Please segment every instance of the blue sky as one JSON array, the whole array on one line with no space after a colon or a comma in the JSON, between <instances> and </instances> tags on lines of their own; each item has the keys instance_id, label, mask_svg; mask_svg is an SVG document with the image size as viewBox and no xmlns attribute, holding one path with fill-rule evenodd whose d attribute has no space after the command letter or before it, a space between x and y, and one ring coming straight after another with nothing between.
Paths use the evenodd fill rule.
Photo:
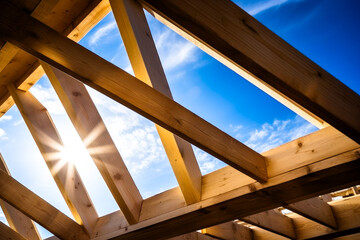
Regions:
<instances>
[{"instance_id":1,"label":"blue sky","mask_svg":"<svg viewBox=\"0 0 360 240\"><path fill-rule=\"evenodd\" d=\"M176 101L255 150L261 152L316 130L316 128L215 60L147 14L149 24L175 100ZM277 0L247 1L243 0L235 2L265 25L360 95L360 82L357 71L360 63L360 17L358 13L360 2L355 0ZM93 90L88 89L116 145L144 198L173 187L177 184L153 123ZM16 107L14 107L0 119L0 151L5 159L13 177L56 207L71 217L71 214L61 196L32 138ZM76 165L100 216L118 209L95 166L83 147L79 138L46 77L44 77L30 90L49 111L65 143L76 141L83 156ZM110 13L79 43L128 72L133 73L112 14ZM226 165L195 147L193 147L203 174L213 171ZM42 236L50 236L45 230L41 230ZM5 221L4 216L0 210L0 220Z\"/></svg>"}]
</instances>

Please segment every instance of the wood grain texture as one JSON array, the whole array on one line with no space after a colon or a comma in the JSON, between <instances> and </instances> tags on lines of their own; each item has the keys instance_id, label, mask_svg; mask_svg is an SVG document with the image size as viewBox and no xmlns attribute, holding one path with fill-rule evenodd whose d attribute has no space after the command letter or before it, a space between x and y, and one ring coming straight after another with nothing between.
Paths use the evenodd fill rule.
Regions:
<instances>
[{"instance_id":1,"label":"wood grain texture","mask_svg":"<svg viewBox=\"0 0 360 240\"><path fill-rule=\"evenodd\" d=\"M262 156L191 112L175 102L129 74L91 52L61 35L35 19L25 14L2 0L0 4L2 7L0 16L0 35L15 45L29 52L43 61L65 72L126 106L197 146L244 173L262 182L267 181L267 173L264 159Z\"/></svg>"},{"instance_id":2,"label":"wood grain texture","mask_svg":"<svg viewBox=\"0 0 360 240\"><path fill-rule=\"evenodd\" d=\"M2 239L13 240L27 240L23 236L12 229L8 226L1 222L0 223L0 235Z\"/></svg>"},{"instance_id":3,"label":"wood grain texture","mask_svg":"<svg viewBox=\"0 0 360 240\"><path fill-rule=\"evenodd\" d=\"M172 238L166 239L169 240L216 240L216 239L211 237L197 232L192 232L194 233L190 233L179 236Z\"/></svg>"},{"instance_id":4,"label":"wood grain texture","mask_svg":"<svg viewBox=\"0 0 360 240\"><path fill-rule=\"evenodd\" d=\"M326 159L320 160L308 165L290 171L286 171L275 177L270 178L266 184L254 183L243 186L226 193L209 198L198 203L183 207L124 228L108 234L94 238L98 240L111 238L121 240L145 239L151 237L158 239L164 239L211 226L278 207L284 203L290 203L302 200L322 194L324 190L331 191L348 186L360 181L359 177L357 173L360 169L359 148L352 151L337 155ZM182 222L181 229L177 226ZM337 181L332 181L332 179L337 179ZM167 228L167 232L162 230ZM301 184L301 188L297 187Z\"/></svg>"},{"instance_id":5,"label":"wood grain texture","mask_svg":"<svg viewBox=\"0 0 360 240\"><path fill-rule=\"evenodd\" d=\"M74 165L69 162L63 160L61 153L64 148L63 143L51 118L45 107L29 92L18 90L13 86L9 84L8 88L15 102L39 149L56 183L76 221L80 224L83 224L88 232L91 233L96 223L98 216L91 200Z\"/></svg>"},{"instance_id":6,"label":"wood grain texture","mask_svg":"<svg viewBox=\"0 0 360 240\"><path fill-rule=\"evenodd\" d=\"M122 211L128 222L131 224L138 222L143 199L111 137L103 121L83 83L80 82L68 75L42 62L42 65L49 79L68 115L89 153L100 172L114 198Z\"/></svg>"},{"instance_id":7,"label":"wood grain texture","mask_svg":"<svg viewBox=\"0 0 360 240\"><path fill-rule=\"evenodd\" d=\"M78 41L105 16L109 13L111 9L108 0L95 0L90 2L87 0L77 0L75 6L71 6L76 1L61 0L61 5L58 0L43 0L34 11L39 12L34 16L39 20L45 22L48 26L52 27L74 41ZM0 81L5 83L14 83L17 88L26 91L36 83L44 74L44 72L35 58L19 49L17 54L16 54L6 67L6 68L0 75ZM13 106L14 103L7 92L7 88L0 88L0 117ZM36 4L35 1L16 1L18 6L23 9L25 5L32 4ZM57 25L56 21L60 21L64 23L63 15L67 15L67 19L64 21L73 20L66 26L61 24ZM51 18L46 16L51 12ZM89 4L84 7L84 3ZM55 9L51 9L56 5Z\"/></svg>"},{"instance_id":8,"label":"wood grain texture","mask_svg":"<svg viewBox=\"0 0 360 240\"><path fill-rule=\"evenodd\" d=\"M0 170L0 198L9 203L14 207L38 223L53 234L64 240L88 240L89 238L83 227L78 224L44 200L35 194L11 177L4 171Z\"/></svg>"},{"instance_id":9,"label":"wood grain texture","mask_svg":"<svg viewBox=\"0 0 360 240\"><path fill-rule=\"evenodd\" d=\"M253 240L253 233L251 229L247 227L245 227L234 222L229 222L217 225L207 228L201 230L202 234L207 234L214 237L226 240Z\"/></svg>"},{"instance_id":10,"label":"wood grain texture","mask_svg":"<svg viewBox=\"0 0 360 240\"><path fill-rule=\"evenodd\" d=\"M335 201L329 203L331 206L338 224L337 230L334 230L327 227L319 224L313 221L310 221L303 217L297 214L292 214L288 216L293 219L296 229L297 235L299 239L309 239L319 237L319 239L331 239L345 235L349 234L349 232L355 233L360 231L360 195L351 197Z\"/></svg>"},{"instance_id":11,"label":"wood grain texture","mask_svg":"<svg viewBox=\"0 0 360 240\"><path fill-rule=\"evenodd\" d=\"M134 0L112 0L110 2L117 23L135 75L139 79L173 100L172 95L163 69L142 7ZM156 125L157 130L179 185L182 191L187 204L198 202L201 197L201 172L191 145L182 139L161 127Z\"/></svg>"},{"instance_id":12,"label":"wood grain texture","mask_svg":"<svg viewBox=\"0 0 360 240\"><path fill-rule=\"evenodd\" d=\"M319 223L333 229L337 229L337 225L335 217L331 207L329 204L322 200L318 197L310 199L283 206L286 208L300 215Z\"/></svg>"},{"instance_id":13,"label":"wood grain texture","mask_svg":"<svg viewBox=\"0 0 360 240\"><path fill-rule=\"evenodd\" d=\"M296 235L293 223L292 222L291 218L285 216L275 209L276 210L270 210L252 215L246 217L241 219L242 220L253 225L263 228L267 230L288 238L292 239L296 239Z\"/></svg>"},{"instance_id":14,"label":"wood grain texture","mask_svg":"<svg viewBox=\"0 0 360 240\"><path fill-rule=\"evenodd\" d=\"M276 35L230 0L187 0L183 1L169 0L141 0L140 2L158 19L190 39L197 45L233 69L241 75L273 96L279 99L284 103L309 120L319 126L324 125L324 120L360 144L360 96Z\"/></svg>"},{"instance_id":15,"label":"wood grain texture","mask_svg":"<svg viewBox=\"0 0 360 240\"><path fill-rule=\"evenodd\" d=\"M23 237L29 240L41 240L41 238L37 229L33 221L25 215L15 208L6 202L0 199L0 205L2 210L9 225L12 229L18 233ZM1 154L0 155L0 170L6 172L10 177L10 173L3 158Z\"/></svg>"}]
</instances>

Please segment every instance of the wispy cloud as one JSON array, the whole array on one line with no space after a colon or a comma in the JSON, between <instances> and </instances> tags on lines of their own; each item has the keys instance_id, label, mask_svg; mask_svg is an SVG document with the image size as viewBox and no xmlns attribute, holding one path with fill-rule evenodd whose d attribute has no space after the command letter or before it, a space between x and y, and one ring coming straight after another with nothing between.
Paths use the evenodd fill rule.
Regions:
<instances>
[{"instance_id":1,"label":"wispy cloud","mask_svg":"<svg viewBox=\"0 0 360 240\"><path fill-rule=\"evenodd\" d=\"M241 7L251 15L255 15L262 12L272 8L275 7L279 6L289 1L290 0L270 0L250 1L243 1L239 0L234 2L239 5Z\"/></svg>"},{"instance_id":2,"label":"wispy cloud","mask_svg":"<svg viewBox=\"0 0 360 240\"><path fill-rule=\"evenodd\" d=\"M170 71L180 66L187 64L196 62L199 58L196 46L176 34L169 29L163 28L161 32L156 33L154 36L154 40L158 51L162 61L163 66L165 70Z\"/></svg>"},{"instance_id":3,"label":"wispy cloud","mask_svg":"<svg viewBox=\"0 0 360 240\"><path fill-rule=\"evenodd\" d=\"M160 171L167 162L167 158L154 124L136 113L99 93L91 89L88 89L95 103L100 111L103 112L104 120L108 129L126 164L133 175L137 175L143 172L143 170L151 168Z\"/></svg>"},{"instance_id":4,"label":"wispy cloud","mask_svg":"<svg viewBox=\"0 0 360 240\"><path fill-rule=\"evenodd\" d=\"M37 84L31 88L30 91L44 106L51 114L65 114L65 111L61 103L57 97L57 93L56 95L54 88L46 88L39 84Z\"/></svg>"},{"instance_id":5,"label":"wispy cloud","mask_svg":"<svg viewBox=\"0 0 360 240\"><path fill-rule=\"evenodd\" d=\"M10 115L5 115L0 118L0 122L12 120L13 117Z\"/></svg>"},{"instance_id":6,"label":"wispy cloud","mask_svg":"<svg viewBox=\"0 0 360 240\"><path fill-rule=\"evenodd\" d=\"M96 45L99 41L109 36L109 35L113 30L117 29L117 25L115 21L114 20L106 24L94 32L89 38L88 42L92 47L92 45Z\"/></svg>"},{"instance_id":7,"label":"wispy cloud","mask_svg":"<svg viewBox=\"0 0 360 240\"><path fill-rule=\"evenodd\" d=\"M318 129L297 115L294 119L280 120L275 119L272 123L266 123L261 126L261 128L251 131L246 140L244 136L234 135L239 139L244 140L244 143L251 148L259 152L263 152L270 149L305 135L310 133Z\"/></svg>"}]
</instances>

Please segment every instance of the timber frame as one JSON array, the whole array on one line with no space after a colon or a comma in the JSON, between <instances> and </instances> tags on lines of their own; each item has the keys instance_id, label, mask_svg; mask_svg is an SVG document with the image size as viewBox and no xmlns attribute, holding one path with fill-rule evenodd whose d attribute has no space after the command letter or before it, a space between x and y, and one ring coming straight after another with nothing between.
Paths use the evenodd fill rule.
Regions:
<instances>
[{"instance_id":1,"label":"timber frame","mask_svg":"<svg viewBox=\"0 0 360 240\"><path fill-rule=\"evenodd\" d=\"M55 235L49 239L102 239L135 240L152 239L193 240L230 239L325 239L334 238L349 239L360 238L360 197L357 185L360 181L360 96L277 36L229 0L87 0L42 0L14 1L0 0L0 112L1 116L16 104L75 220L71 219L12 178L2 157L0 163L0 205L10 226L0 223L0 239L41 239L33 220ZM174 101L144 14L143 8L169 27L319 128L320 130L260 154L225 133ZM142 197L86 89L84 83L154 122L179 186L146 199ZM46 72L70 119L87 148L95 148L105 145L113 149L110 154L90 154L121 210L99 218L75 167L68 163L62 163L72 170L72 178L57 167L61 160L53 156L54 151L61 151L62 141L50 116L42 104L28 91ZM135 75L131 75L76 43L112 9ZM202 176L191 143L230 165ZM91 143L87 140L95 129L101 130ZM53 142L60 149L53 149L47 144ZM333 202L332 197L344 196Z\"/></svg>"}]
</instances>

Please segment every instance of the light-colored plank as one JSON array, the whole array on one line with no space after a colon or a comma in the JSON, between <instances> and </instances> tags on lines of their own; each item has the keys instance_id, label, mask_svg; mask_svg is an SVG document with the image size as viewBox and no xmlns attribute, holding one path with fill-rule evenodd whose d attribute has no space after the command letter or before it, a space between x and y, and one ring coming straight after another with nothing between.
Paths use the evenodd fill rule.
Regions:
<instances>
[{"instance_id":1,"label":"light-colored plank","mask_svg":"<svg viewBox=\"0 0 360 240\"><path fill-rule=\"evenodd\" d=\"M270 170L269 175L276 180L276 176L281 179L281 175L288 173L291 179L296 178L295 173L305 171L305 175L318 168L310 166L316 165L329 168L326 164L330 165L337 161L342 161L349 157L355 159L359 159L359 145L350 140L345 136L332 128L323 129L268 151L263 154L269 159L268 164ZM210 202L214 203L214 199L228 200L240 195L250 193L259 190L256 182L248 177L244 178L239 172L229 167L224 168L208 174L203 177L203 199L201 203ZM181 212L185 205L181 205L181 197L172 189L151 198L144 200L144 206L150 206L143 209L142 214L147 217L142 220L158 218L162 219L161 216L166 216L166 212ZM312 146L311 150L302 151L298 151L297 142L301 142L303 146ZM289 193L298 195L300 188L303 192L304 187L296 187ZM284 199L276 197L279 202L278 207L284 203ZM271 197L271 193L265 193L265 200ZM320 164L325 158L330 158L325 164ZM210 214L206 209L202 212L198 211L204 214ZM284 191L283 197L287 197L288 192ZM164 212L159 212L158 208L165 209ZM288 169L283 168L284 163ZM232 220L239 217L235 215ZM204 209L204 204L199 206ZM332 158L329 154L336 156ZM284 155L279 154L285 151ZM341 155L338 154L345 152L345 154ZM254 203L249 203L251 207ZM319 188L322 190L326 188ZM277 194L281 197L283 195ZM334 148L337 152L333 151Z\"/></svg>"},{"instance_id":2,"label":"light-colored plank","mask_svg":"<svg viewBox=\"0 0 360 240\"><path fill-rule=\"evenodd\" d=\"M333 156L340 153L349 151L358 148L359 145L332 127L328 127L287 143L275 148L261 154L267 158L268 173L269 177L274 177L285 171L289 171L294 169L299 168L323 159ZM239 188L245 184L256 183L253 179L243 175L237 171L230 167L225 167L204 176L202 190L203 188L202 199L206 199L218 195L225 193L233 189Z\"/></svg>"},{"instance_id":3,"label":"light-colored plank","mask_svg":"<svg viewBox=\"0 0 360 240\"><path fill-rule=\"evenodd\" d=\"M222 239L227 240L252 240L253 238L253 234L251 229L238 224L234 222L228 222L222 224L216 225L208 228L202 229L202 233Z\"/></svg>"},{"instance_id":4,"label":"light-colored plank","mask_svg":"<svg viewBox=\"0 0 360 240\"><path fill-rule=\"evenodd\" d=\"M185 200L179 187L177 187L164 192L163 192L148 198L144 200L140 217L141 222L142 221L148 219L150 219L156 216L167 213L180 208L186 206Z\"/></svg>"},{"instance_id":5,"label":"light-colored plank","mask_svg":"<svg viewBox=\"0 0 360 240\"><path fill-rule=\"evenodd\" d=\"M88 240L89 238L82 226L81 226L61 212L44 200L35 194L11 177L4 171L0 170L0 198L9 203L14 207L38 223L53 234L64 240Z\"/></svg>"},{"instance_id":6,"label":"light-colored plank","mask_svg":"<svg viewBox=\"0 0 360 240\"><path fill-rule=\"evenodd\" d=\"M326 226L333 229L336 229L337 227L336 221L332 210L329 204L324 201L318 197L313 198L297 202L292 204L286 205L284 205L284 207L307 218Z\"/></svg>"},{"instance_id":7,"label":"light-colored plank","mask_svg":"<svg viewBox=\"0 0 360 240\"><path fill-rule=\"evenodd\" d=\"M170 0L141 0L145 7L157 18L192 40L197 45L226 65L233 69L243 77L261 88L318 126L324 125L324 120L360 144L360 110L360 96L298 51L255 19L229 0L218 0L200 1L186 0L182 1Z\"/></svg>"},{"instance_id":8,"label":"light-colored plank","mask_svg":"<svg viewBox=\"0 0 360 240\"><path fill-rule=\"evenodd\" d=\"M178 135L230 165L259 181L265 182L267 178L267 173L264 159L262 156L191 112L139 80L122 70L53 30L30 16L26 15L3 0L0 0L1 19L0 32L6 40L31 53L43 61L63 71L103 93ZM21 31L16 30L21 26ZM34 33L37 37L33 39Z\"/></svg>"},{"instance_id":9,"label":"light-colored plank","mask_svg":"<svg viewBox=\"0 0 360 240\"><path fill-rule=\"evenodd\" d=\"M93 232L91 236L91 238L95 238L115 231L119 229L124 228L129 226L129 224L125 218L123 213L120 210L100 217L99 218Z\"/></svg>"},{"instance_id":10,"label":"light-colored plank","mask_svg":"<svg viewBox=\"0 0 360 240\"><path fill-rule=\"evenodd\" d=\"M12 229L8 226L1 222L0 223L0 233L1 239L14 240L26 240L26 238L25 238L21 235Z\"/></svg>"},{"instance_id":11,"label":"light-colored plank","mask_svg":"<svg viewBox=\"0 0 360 240\"><path fill-rule=\"evenodd\" d=\"M0 205L2 209L6 219L9 225L12 229L18 233L23 237L29 240L41 240L41 238L37 229L33 221L15 208L6 202L0 199ZM11 174L10 173L3 158L1 154L0 155L0 170L4 171L5 172L9 175Z\"/></svg>"},{"instance_id":12,"label":"light-colored plank","mask_svg":"<svg viewBox=\"0 0 360 240\"><path fill-rule=\"evenodd\" d=\"M318 237L322 236L322 239L330 239L351 233L355 233L356 231L360 231L360 196L355 196L328 203L331 205L338 224L338 230L333 230L328 228L313 221L310 221L303 217L297 214L288 214L293 219L297 234L299 239L305 239Z\"/></svg>"},{"instance_id":13,"label":"light-colored plank","mask_svg":"<svg viewBox=\"0 0 360 240\"><path fill-rule=\"evenodd\" d=\"M296 239L296 236L294 227L292 221L289 217L285 216L282 214L277 210L270 210L252 215L251 215L241 219L242 220L253 225L263 228L267 230L288 238L292 239Z\"/></svg>"},{"instance_id":14,"label":"light-colored plank","mask_svg":"<svg viewBox=\"0 0 360 240\"><path fill-rule=\"evenodd\" d=\"M167 239L168 240L217 240L213 238L197 232L194 232L186 234L171 238Z\"/></svg>"},{"instance_id":15,"label":"light-colored plank","mask_svg":"<svg viewBox=\"0 0 360 240\"><path fill-rule=\"evenodd\" d=\"M75 219L79 224L83 224L90 234L95 225L98 217L96 211L90 198L75 167L72 163L63 160L60 152L64 150L64 147L62 141L45 107L29 92L18 90L13 86L9 84L8 88L21 114L33 137L58 187Z\"/></svg>"},{"instance_id":16,"label":"light-colored plank","mask_svg":"<svg viewBox=\"0 0 360 240\"><path fill-rule=\"evenodd\" d=\"M280 235L274 233L258 227L252 227L253 236L255 240L288 240L289 238L284 237Z\"/></svg>"},{"instance_id":17,"label":"light-colored plank","mask_svg":"<svg viewBox=\"0 0 360 240\"><path fill-rule=\"evenodd\" d=\"M132 224L138 222L143 199L128 170L111 137L104 123L83 83L80 82L66 74L42 62L42 65L49 79L75 128L85 145L117 203L129 223Z\"/></svg>"},{"instance_id":18,"label":"light-colored plank","mask_svg":"<svg viewBox=\"0 0 360 240\"><path fill-rule=\"evenodd\" d=\"M266 184L255 183L240 187L231 191L167 213L152 218L99 237L95 238L96 240L112 238L117 240L130 239L145 239L149 238L164 239L171 237L178 234L182 234L211 226L217 224L278 207L284 202L293 200L294 201L302 200L306 196L312 196L317 195L325 189L334 190L337 188L341 188L345 185L351 185L359 181L358 174L360 167L359 149L318 161L314 160L314 163L290 171L286 171L278 176L270 178ZM187 224L181 224L181 228L177 227L179 222ZM337 182L332 180L337 178ZM167 228L167 232L162 230Z\"/></svg>"},{"instance_id":19,"label":"light-colored plank","mask_svg":"<svg viewBox=\"0 0 360 240\"><path fill-rule=\"evenodd\" d=\"M111 0L110 2L117 23L134 72L136 77L155 89L172 99L172 95L163 69L152 37L143 9L137 1L133 0ZM177 180L182 191L187 204L191 204L200 200L201 196L201 173L192 148L190 144L177 136L157 125L156 127Z\"/></svg>"}]
</instances>

